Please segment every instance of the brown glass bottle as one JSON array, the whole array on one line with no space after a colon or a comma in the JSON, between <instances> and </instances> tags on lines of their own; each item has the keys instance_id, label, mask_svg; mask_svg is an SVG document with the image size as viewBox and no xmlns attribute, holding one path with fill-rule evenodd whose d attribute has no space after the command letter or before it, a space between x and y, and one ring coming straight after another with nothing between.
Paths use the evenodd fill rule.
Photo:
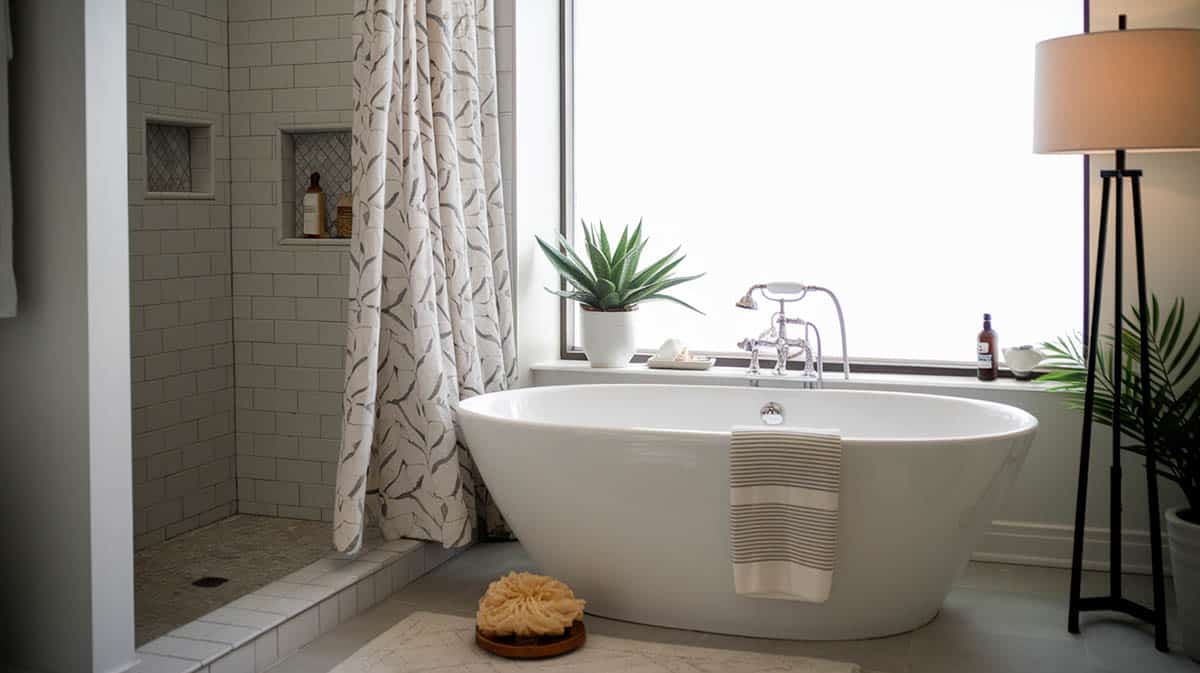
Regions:
<instances>
[{"instance_id":1,"label":"brown glass bottle","mask_svg":"<svg viewBox=\"0 0 1200 673\"><path fill-rule=\"evenodd\" d=\"M310 174L310 185L303 196L302 205L302 233L305 238L324 238L326 225L325 195L319 183L320 175L317 171Z\"/></svg>"},{"instance_id":2,"label":"brown glass bottle","mask_svg":"<svg viewBox=\"0 0 1200 673\"><path fill-rule=\"evenodd\" d=\"M991 315L986 313L983 317L983 328L977 338L977 375L980 380L989 381L996 379L998 374L998 335L991 327Z\"/></svg>"}]
</instances>

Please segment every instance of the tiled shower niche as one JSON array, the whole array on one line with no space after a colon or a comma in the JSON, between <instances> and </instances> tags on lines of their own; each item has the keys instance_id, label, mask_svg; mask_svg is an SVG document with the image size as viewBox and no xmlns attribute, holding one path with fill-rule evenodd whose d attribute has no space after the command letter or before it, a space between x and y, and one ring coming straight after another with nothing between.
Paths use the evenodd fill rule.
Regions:
<instances>
[{"instance_id":1,"label":"tiled shower niche","mask_svg":"<svg viewBox=\"0 0 1200 673\"><path fill-rule=\"evenodd\" d=\"M172 199L210 199L214 197L213 177L212 123L159 118L147 118L145 124L145 156L147 198Z\"/></svg>"},{"instance_id":2,"label":"tiled shower niche","mask_svg":"<svg viewBox=\"0 0 1200 673\"><path fill-rule=\"evenodd\" d=\"M351 192L351 130L346 128L282 130L280 136L280 155L282 163L281 198L281 233L283 239L302 239L302 200L310 182L310 175L315 172L320 174L320 185L325 194L326 224L325 236L329 239L337 239L337 202L342 195Z\"/></svg>"}]
</instances>

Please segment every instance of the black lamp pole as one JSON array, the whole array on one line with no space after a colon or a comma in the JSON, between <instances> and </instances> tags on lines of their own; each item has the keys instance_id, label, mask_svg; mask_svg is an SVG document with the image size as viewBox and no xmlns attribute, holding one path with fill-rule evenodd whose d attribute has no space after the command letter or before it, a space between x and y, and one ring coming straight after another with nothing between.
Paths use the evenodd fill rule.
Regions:
<instances>
[{"instance_id":1,"label":"black lamp pole","mask_svg":"<svg viewBox=\"0 0 1200 673\"><path fill-rule=\"evenodd\" d=\"M1156 650L1168 652L1160 520L1155 451L1155 416L1151 406L1147 292L1145 278L1145 261L1140 182L1143 171L1126 169L1125 150L1115 150L1115 170L1102 170L1102 195L1087 358L1087 377L1083 415L1082 439L1072 557L1068 630L1076 635L1080 632L1079 615L1081 611L1114 611L1127 614L1154 625ZM1121 332L1123 328L1123 241L1124 181L1130 180L1134 223L1136 269L1139 310L1141 415L1145 444L1154 604L1152 610L1122 596L1121 535L1121 444L1122 436L1121 407L1124 359ZM1110 192L1115 184L1114 308L1116 336L1113 340L1113 396L1115 403L1112 422L1112 462L1110 473L1110 583L1108 596L1080 597L1089 464L1094 411L1097 358ZM1119 15L1119 30L1126 30L1126 15Z\"/></svg>"}]
</instances>

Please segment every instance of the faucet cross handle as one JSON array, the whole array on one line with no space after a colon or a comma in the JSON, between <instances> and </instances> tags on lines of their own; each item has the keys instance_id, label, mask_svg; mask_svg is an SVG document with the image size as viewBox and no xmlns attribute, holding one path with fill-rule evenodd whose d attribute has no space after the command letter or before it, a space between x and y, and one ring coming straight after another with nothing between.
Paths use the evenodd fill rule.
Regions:
<instances>
[{"instance_id":1,"label":"faucet cross handle","mask_svg":"<svg viewBox=\"0 0 1200 673\"><path fill-rule=\"evenodd\" d=\"M787 362L796 356L803 355L805 359L803 374L807 376L811 368L813 352L810 347L808 340L802 338L788 339L781 338L776 340L777 358L774 373L780 376L786 375Z\"/></svg>"},{"instance_id":2,"label":"faucet cross handle","mask_svg":"<svg viewBox=\"0 0 1200 673\"><path fill-rule=\"evenodd\" d=\"M738 347L750 353L750 362L747 371L748 374L757 375L759 372L759 355L758 351L759 345L759 341L748 337L738 342Z\"/></svg>"},{"instance_id":3,"label":"faucet cross handle","mask_svg":"<svg viewBox=\"0 0 1200 673\"><path fill-rule=\"evenodd\" d=\"M773 373L777 376L782 376L786 375L787 363L792 355L791 350L791 345L787 339L781 337L776 340L776 362Z\"/></svg>"}]
</instances>

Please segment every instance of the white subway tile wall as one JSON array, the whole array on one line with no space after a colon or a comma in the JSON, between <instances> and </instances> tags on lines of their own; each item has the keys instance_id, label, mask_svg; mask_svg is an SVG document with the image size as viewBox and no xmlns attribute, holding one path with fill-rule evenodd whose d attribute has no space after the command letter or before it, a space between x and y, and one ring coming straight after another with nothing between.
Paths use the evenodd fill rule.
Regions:
<instances>
[{"instance_id":1,"label":"white subway tile wall","mask_svg":"<svg viewBox=\"0 0 1200 673\"><path fill-rule=\"evenodd\" d=\"M332 519L332 484L337 451L336 437L323 437L323 428L336 427L340 421L342 326L348 282L346 254L342 249L291 248L279 243L295 232L281 228L284 165L278 130L309 125L351 125L350 2L317 3L312 0L230 0L231 173L236 176L231 203L233 234L233 283L237 379L236 405L239 509L263 514L310 519ZM319 40L344 44L345 59L319 59ZM346 86L344 95L318 108L318 87ZM333 395L338 404L315 404L309 395ZM336 357L321 358L310 350L321 347L337 350ZM322 296L321 286L341 288L336 294ZM327 341L322 342L322 323L327 324Z\"/></svg>"},{"instance_id":2,"label":"white subway tile wall","mask_svg":"<svg viewBox=\"0 0 1200 673\"><path fill-rule=\"evenodd\" d=\"M128 0L129 183L134 452L133 456L135 545L140 548L230 515L235 511L234 361L230 249L227 35L225 2ZM147 200L144 128L146 115L211 123L210 149L214 162L213 199L185 200Z\"/></svg>"},{"instance_id":3,"label":"white subway tile wall","mask_svg":"<svg viewBox=\"0 0 1200 673\"><path fill-rule=\"evenodd\" d=\"M340 437L348 261L346 248L280 244L292 232L282 227L283 161L279 129L352 124L351 2L344 0L230 0L230 113L233 247L232 278L237 391L236 402L238 501L239 511L299 518L331 520L334 482ZM497 6L497 60L502 86L499 97L504 175L512 176L513 91L513 0L502 0ZM512 180L504 179L507 218L512 222Z\"/></svg>"},{"instance_id":4,"label":"white subway tile wall","mask_svg":"<svg viewBox=\"0 0 1200 673\"><path fill-rule=\"evenodd\" d=\"M237 512L330 521L340 435L348 261L345 246L283 244L281 128L351 125L351 0L128 0L130 218L134 425L135 529L139 548ZM215 165L214 200L146 201L142 125L145 114L212 121ZM498 1L496 36L505 203L511 233L513 222L513 0Z\"/></svg>"}]
</instances>

